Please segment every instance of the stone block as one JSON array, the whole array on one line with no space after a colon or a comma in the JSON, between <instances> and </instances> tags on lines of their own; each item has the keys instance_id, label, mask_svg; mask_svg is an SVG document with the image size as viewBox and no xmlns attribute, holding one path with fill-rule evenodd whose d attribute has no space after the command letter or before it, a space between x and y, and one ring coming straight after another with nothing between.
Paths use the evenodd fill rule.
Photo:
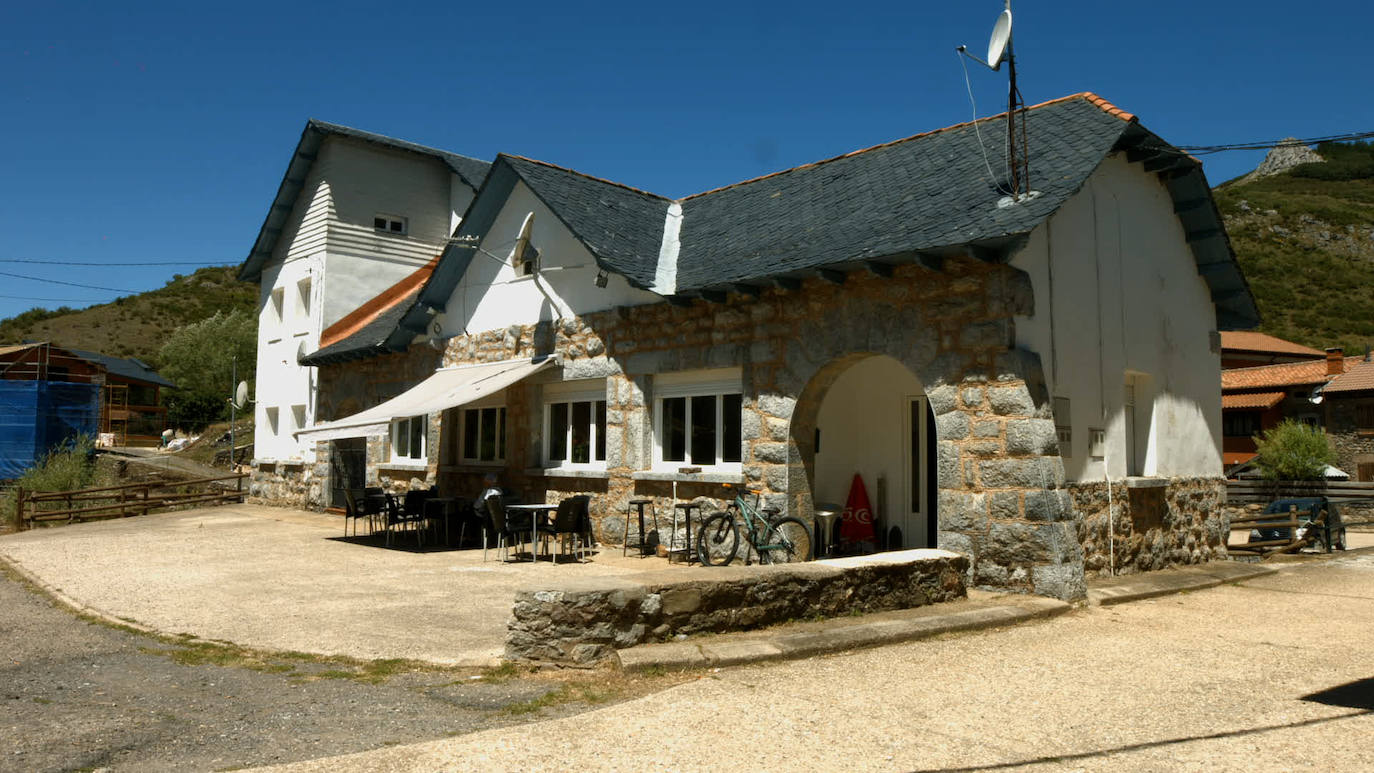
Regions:
<instances>
[{"instance_id":1,"label":"stone block","mask_svg":"<svg viewBox=\"0 0 1374 773\"><path fill-rule=\"evenodd\" d=\"M1058 442L1056 429L1052 420L1032 418L1007 422L1006 428L1006 450L1009 455L1040 455L1059 454Z\"/></svg>"},{"instance_id":2,"label":"stone block","mask_svg":"<svg viewBox=\"0 0 1374 773\"><path fill-rule=\"evenodd\" d=\"M961 330L960 337L961 345L966 349L995 349L1008 347L1010 340L1009 327L1006 322L1000 321L979 322L968 324Z\"/></svg>"},{"instance_id":3,"label":"stone block","mask_svg":"<svg viewBox=\"0 0 1374 773\"><path fill-rule=\"evenodd\" d=\"M1035 411L1035 406L1026 388L1018 386L1009 386L1007 387L996 387L988 390L989 405L996 414L1007 416L1032 416Z\"/></svg>"},{"instance_id":4,"label":"stone block","mask_svg":"<svg viewBox=\"0 0 1374 773\"><path fill-rule=\"evenodd\" d=\"M936 427L939 439L944 440L959 440L968 436L970 425L969 417L964 413L956 411L936 415Z\"/></svg>"},{"instance_id":5,"label":"stone block","mask_svg":"<svg viewBox=\"0 0 1374 773\"><path fill-rule=\"evenodd\" d=\"M1019 522L1004 522L992 521L989 526L987 538L983 541L980 559L1006 565L1043 563L1050 560L1051 545L1047 543L1047 534L1043 533L1039 527Z\"/></svg>"},{"instance_id":6,"label":"stone block","mask_svg":"<svg viewBox=\"0 0 1374 773\"><path fill-rule=\"evenodd\" d=\"M989 495L989 517L995 519L1009 520L1021 518L1021 494L1017 492L996 492Z\"/></svg>"},{"instance_id":7,"label":"stone block","mask_svg":"<svg viewBox=\"0 0 1374 773\"><path fill-rule=\"evenodd\" d=\"M941 440L937 444L937 481L939 485L952 487L960 482L960 454L958 446L954 442Z\"/></svg>"},{"instance_id":8,"label":"stone block","mask_svg":"<svg viewBox=\"0 0 1374 773\"><path fill-rule=\"evenodd\" d=\"M772 342L767 340L754 341L749 347L749 357L750 361L756 363L774 361L778 355Z\"/></svg>"},{"instance_id":9,"label":"stone block","mask_svg":"<svg viewBox=\"0 0 1374 773\"><path fill-rule=\"evenodd\" d=\"M1032 586L1036 594L1071 602L1086 599L1086 589L1082 564L1075 565L1071 564L1045 565L1032 567Z\"/></svg>"},{"instance_id":10,"label":"stone block","mask_svg":"<svg viewBox=\"0 0 1374 773\"><path fill-rule=\"evenodd\" d=\"M941 489L938 498L938 521L942 528L960 532L981 531L987 523L987 506L984 494L947 489Z\"/></svg>"},{"instance_id":11,"label":"stone block","mask_svg":"<svg viewBox=\"0 0 1374 773\"><path fill-rule=\"evenodd\" d=\"M766 415L790 421L796 404L796 398L787 395L763 394L758 397L758 409Z\"/></svg>"},{"instance_id":12,"label":"stone block","mask_svg":"<svg viewBox=\"0 0 1374 773\"><path fill-rule=\"evenodd\" d=\"M788 447L786 443L766 442L760 442L753 445L754 459L761 462L780 464L786 464L788 459Z\"/></svg>"},{"instance_id":13,"label":"stone block","mask_svg":"<svg viewBox=\"0 0 1374 773\"><path fill-rule=\"evenodd\" d=\"M931 388L928 385L927 394L932 411L937 417L957 410L957 402L958 388L949 384L945 384Z\"/></svg>"},{"instance_id":14,"label":"stone block","mask_svg":"<svg viewBox=\"0 0 1374 773\"><path fill-rule=\"evenodd\" d=\"M603 356L564 360L563 371L564 380L579 379L602 378L620 373L619 361Z\"/></svg>"},{"instance_id":15,"label":"stone block","mask_svg":"<svg viewBox=\"0 0 1374 773\"><path fill-rule=\"evenodd\" d=\"M1025 493L1025 519L1053 522L1071 520L1073 516L1070 494L1064 490L1033 490Z\"/></svg>"},{"instance_id":16,"label":"stone block","mask_svg":"<svg viewBox=\"0 0 1374 773\"><path fill-rule=\"evenodd\" d=\"M666 589L661 593L661 601L662 615L670 617L693 613L700 609L702 601L701 589L693 586L679 586Z\"/></svg>"},{"instance_id":17,"label":"stone block","mask_svg":"<svg viewBox=\"0 0 1374 773\"><path fill-rule=\"evenodd\" d=\"M973 422L972 429L972 434L978 438L995 438L1000 437L1002 429L1002 424L994 420L981 420Z\"/></svg>"},{"instance_id":18,"label":"stone block","mask_svg":"<svg viewBox=\"0 0 1374 773\"><path fill-rule=\"evenodd\" d=\"M762 420L758 412L746 409L743 409L741 417L741 437L746 441L763 438L762 425Z\"/></svg>"},{"instance_id":19,"label":"stone block","mask_svg":"<svg viewBox=\"0 0 1374 773\"><path fill-rule=\"evenodd\" d=\"M1031 457L1027 458L989 460L978 462L981 485L986 488L1054 489L1062 486L1064 473L1061 460L1057 457Z\"/></svg>"},{"instance_id":20,"label":"stone block","mask_svg":"<svg viewBox=\"0 0 1374 773\"><path fill-rule=\"evenodd\" d=\"M768 464L763 467L764 471L763 480L770 491L780 492L788 492L789 468L785 465Z\"/></svg>"},{"instance_id":21,"label":"stone block","mask_svg":"<svg viewBox=\"0 0 1374 773\"><path fill-rule=\"evenodd\" d=\"M980 386L970 386L960 389L960 396L963 403L966 408L977 408L981 406L984 398L984 388Z\"/></svg>"},{"instance_id":22,"label":"stone block","mask_svg":"<svg viewBox=\"0 0 1374 773\"><path fill-rule=\"evenodd\" d=\"M790 427L790 423L784 420L773 418L766 420L767 438L774 441L781 441L785 442L789 439Z\"/></svg>"}]
</instances>

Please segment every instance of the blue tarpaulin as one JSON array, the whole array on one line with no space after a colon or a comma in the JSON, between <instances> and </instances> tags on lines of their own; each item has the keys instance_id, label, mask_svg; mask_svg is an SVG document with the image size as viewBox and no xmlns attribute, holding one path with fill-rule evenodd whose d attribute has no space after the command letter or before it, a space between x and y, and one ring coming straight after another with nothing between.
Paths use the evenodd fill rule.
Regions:
<instances>
[{"instance_id":1,"label":"blue tarpaulin","mask_svg":"<svg viewBox=\"0 0 1374 773\"><path fill-rule=\"evenodd\" d=\"M93 436L98 432L100 387L96 385L64 382L0 380L0 479L16 479L52 448L83 434Z\"/></svg>"}]
</instances>

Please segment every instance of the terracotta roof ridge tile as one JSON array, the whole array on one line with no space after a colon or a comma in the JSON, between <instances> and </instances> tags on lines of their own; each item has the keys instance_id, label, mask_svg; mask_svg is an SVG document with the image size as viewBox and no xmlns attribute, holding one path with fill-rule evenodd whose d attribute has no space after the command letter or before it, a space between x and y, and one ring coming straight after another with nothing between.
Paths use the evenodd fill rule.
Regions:
<instances>
[{"instance_id":1,"label":"terracotta roof ridge tile","mask_svg":"<svg viewBox=\"0 0 1374 773\"><path fill-rule=\"evenodd\" d=\"M812 168L847 158L898 145L915 140L981 123L1003 118L1008 114L1004 111L993 115L927 131L820 160L766 174L684 197L681 202L793 172ZM1083 99L1109 114L1128 122L1136 122L1136 116L1118 108L1094 93L1085 91L1057 98L1024 108L1025 112L1076 99Z\"/></svg>"},{"instance_id":2,"label":"terracotta roof ridge tile","mask_svg":"<svg viewBox=\"0 0 1374 773\"><path fill-rule=\"evenodd\" d=\"M357 332L394 306L427 281L442 256L437 254L423 266L362 304L325 329L321 334L319 345L320 349L340 341Z\"/></svg>"}]
</instances>

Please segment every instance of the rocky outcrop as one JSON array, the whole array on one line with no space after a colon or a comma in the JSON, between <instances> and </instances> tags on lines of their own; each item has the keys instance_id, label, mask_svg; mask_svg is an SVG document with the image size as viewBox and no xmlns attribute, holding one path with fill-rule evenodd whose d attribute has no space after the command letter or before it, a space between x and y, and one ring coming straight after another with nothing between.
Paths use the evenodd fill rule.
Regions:
<instances>
[{"instance_id":1,"label":"rocky outcrop","mask_svg":"<svg viewBox=\"0 0 1374 773\"><path fill-rule=\"evenodd\" d=\"M1319 163L1324 160L1318 153L1295 138L1283 139L1280 144L1270 150L1264 159L1254 171L1242 178L1241 182L1249 182L1256 179L1280 174L1300 165L1308 163Z\"/></svg>"}]
</instances>

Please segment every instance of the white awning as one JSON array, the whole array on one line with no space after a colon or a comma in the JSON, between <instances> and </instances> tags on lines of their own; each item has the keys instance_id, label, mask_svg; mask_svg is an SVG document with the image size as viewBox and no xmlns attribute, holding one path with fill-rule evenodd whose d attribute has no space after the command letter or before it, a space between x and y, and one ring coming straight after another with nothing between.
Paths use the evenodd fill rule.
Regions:
<instances>
[{"instance_id":1,"label":"white awning","mask_svg":"<svg viewBox=\"0 0 1374 773\"><path fill-rule=\"evenodd\" d=\"M391 421L398 418L435 413L472 402L504 388L555 362L554 358L548 356L531 360L512 360L474 365L442 368L420 383L403 393L378 405L343 419L317 424L294 433L297 438L318 441L388 434Z\"/></svg>"}]
</instances>

